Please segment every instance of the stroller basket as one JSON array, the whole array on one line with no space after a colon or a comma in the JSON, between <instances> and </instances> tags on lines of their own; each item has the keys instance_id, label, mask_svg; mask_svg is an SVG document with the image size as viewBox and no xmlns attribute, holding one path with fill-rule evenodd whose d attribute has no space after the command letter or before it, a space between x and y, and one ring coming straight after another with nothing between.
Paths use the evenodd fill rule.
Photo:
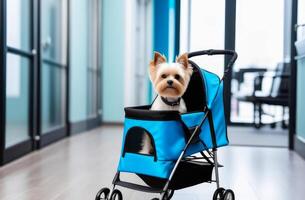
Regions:
<instances>
[{"instance_id":1,"label":"stroller basket","mask_svg":"<svg viewBox=\"0 0 305 200\"><path fill-rule=\"evenodd\" d=\"M212 171L214 166L210 164L206 163L199 162L193 161L182 161L178 167L174 176L169 186L169 189L174 190L182 189L191 186L205 182L210 182L212 177ZM139 177L148 185L153 188L157 188L161 190L164 186L167 180L168 179L163 179L145 175L138 174Z\"/></svg>"}]
</instances>

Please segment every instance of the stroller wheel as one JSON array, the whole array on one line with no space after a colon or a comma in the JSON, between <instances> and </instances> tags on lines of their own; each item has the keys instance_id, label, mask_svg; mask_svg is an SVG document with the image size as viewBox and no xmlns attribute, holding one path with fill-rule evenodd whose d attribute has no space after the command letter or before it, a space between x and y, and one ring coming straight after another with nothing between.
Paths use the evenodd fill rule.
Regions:
<instances>
[{"instance_id":1,"label":"stroller wheel","mask_svg":"<svg viewBox=\"0 0 305 200\"><path fill-rule=\"evenodd\" d=\"M110 197L110 200L123 200L123 197L121 192L117 189L115 189L112 193Z\"/></svg>"},{"instance_id":2,"label":"stroller wheel","mask_svg":"<svg viewBox=\"0 0 305 200\"><path fill-rule=\"evenodd\" d=\"M96 196L95 200L108 200L109 192L110 194L110 189L108 188L103 188L100 190L99 191Z\"/></svg>"},{"instance_id":3,"label":"stroller wheel","mask_svg":"<svg viewBox=\"0 0 305 200\"><path fill-rule=\"evenodd\" d=\"M217 190L215 191L213 196L213 200L223 200L224 195L225 191L225 189L223 188L217 188L219 189L215 189Z\"/></svg>"},{"instance_id":4,"label":"stroller wheel","mask_svg":"<svg viewBox=\"0 0 305 200\"><path fill-rule=\"evenodd\" d=\"M225 191L224 194L224 198L222 199L227 200L235 200L235 196L233 191L229 189Z\"/></svg>"}]
</instances>

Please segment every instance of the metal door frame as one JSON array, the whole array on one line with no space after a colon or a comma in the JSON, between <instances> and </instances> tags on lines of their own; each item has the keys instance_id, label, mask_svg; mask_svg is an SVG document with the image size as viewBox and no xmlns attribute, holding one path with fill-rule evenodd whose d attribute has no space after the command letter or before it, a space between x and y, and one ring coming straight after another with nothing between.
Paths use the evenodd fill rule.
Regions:
<instances>
[{"instance_id":1,"label":"metal door frame","mask_svg":"<svg viewBox=\"0 0 305 200\"><path fill-rule=\"evenodd\" d=\"M53 60L44 58L42 57L41 40L41 9L42 3L40 0L36 0L37 2L37 27L38 56L37 60L38 64L37 71L37 86L36 84L37 93L36 97L37 103L37 111L38 111L36 120L37 122L37 134L35 137L36 146L38 149L48 145L65 137L68 136L70 126L69 119L69 97L70 99L69 92L69 52L69 33L70 29L69 25L70 19L70 0L66 0L66 8L65 12L66 18L65 17L67 27L65 35L67 37L63 40L66 42L66 54L65 58L66 65ZM65 87L64 89L65 101L63 102L65 106L65 121L63 125L57 126L52 129L47 131L43 133L41 125L42 125L42 108L41 110L42 103L42 99L41 86L43 82L42 77L42 67L43 63L49 64L53 67L59 68L65 70Z\"/></svg>"},{"instance_id":2,"label":"metal door frame","mask_svg":"<svg viewBox=\"0 0 305 200\"><path fill-rule=\"evenodd\" d=\"M2 0L0 3L0 20L1 24L0 31L0 41L1 45L0 50L1 72L0 82L2 87L0 91L0 103L1 107L0 118L0 131L1 135L0 142L1 149L0 150L0 165L7 163L32 151L35 147L33 138L35 137L36 130L36 125L35 120L36 116L34 104L35 96L35 80L36 76L35 72L37 68L37 43L35 39L37 28L35 23L37 14L37 7L35 6L38 0L31 0L29 5L30 9L30 28L29 26L30 34L30 51L24 50L17 48L8 46L6 38L7 26L7 0ZM7 148L5 147L6 139L6 81L7 53L13 54L30 60L29 77L29 107L28 116L29 121L28 127L29 139L16 144Z\"/></svg>"}]
</instances>

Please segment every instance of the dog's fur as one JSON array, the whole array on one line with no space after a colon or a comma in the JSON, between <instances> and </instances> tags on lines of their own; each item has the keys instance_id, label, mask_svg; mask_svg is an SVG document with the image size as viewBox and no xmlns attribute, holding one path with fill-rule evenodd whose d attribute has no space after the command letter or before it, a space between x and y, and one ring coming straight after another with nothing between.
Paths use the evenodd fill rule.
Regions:
<instances>
[{"instance_id":1,"label":"dog's fur","mask_svg":"<svg viewBox=\"0 0 305 200\"><path fill-rule=\"evenodd\" d=\"M159 53L155 51L154 58L150 63L149 72L150 78L155 90L158 95L150 109L153 110L176 110L182 113L188 112L184 100L181 98L185 92L189 83L193 71L188 61L188 57L187 53L181 55L176 58L176 62L172 63L167 63L166 58ZM142 148L141 153L149 154L153 151L151 142L149 137L144 136L142 144ZM179 104L174 106L168 105L163 101L161 97L165 98L169 102L175 102L180 99Z\"/></svg>"}]
</instances>

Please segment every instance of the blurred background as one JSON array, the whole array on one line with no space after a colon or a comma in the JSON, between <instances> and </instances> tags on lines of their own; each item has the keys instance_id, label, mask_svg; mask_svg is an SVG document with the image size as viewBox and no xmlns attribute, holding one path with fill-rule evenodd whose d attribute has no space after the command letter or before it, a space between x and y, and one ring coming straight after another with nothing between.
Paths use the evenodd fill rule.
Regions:
<instances>
[{"instance_id":1,"label":"blurred background","mask_svg":"<svg viewBox=\"0 0 305 200\"><path fill-rule=\"evenodd\" d=\"M225 80L225 102L227 122L229 126L230 140L233 145L280 147L298 151L303 155L305 137L303 116L305 112L303 103L305 99L304 82L304 32L305 14L302 10L305 6L305 0L232 1L182 0L129 0L1 0L1 48L1 84L1 122L1 164L6 163L63 138L98 127L105 124L122 125L124 118L124 106L151 104L155 95L148 77L148 65L154 51L159 51L171 61L180 53L206 49L232 49L238 53L239 57L229 75ZM213 56L193 60L202 67L222 77L225 66L228 62L229 57Z\"/></svg>"},{"instance_id":2,"label":"blurred background","mask_svg":"<svg viewBox=\"0 0 305 200\"><path fill-rule=\"evenodd\" d=\"M295 132L292 124L289 125L289 116L295 115L295 74L291 74L292 64L296 69L294 42L304 36L304 28L300 25L298 38L295 35L294 25L303 23L305 19L304 12L299 11L294 17L296 11L304 6L302 0L298 2L299 6L292 9L292 0L248 1L239 1L226 5L226 1L170 0L165 2L146 0L119 1L83 0L47 0L43 1L25 0L11 0L6 2L4 18L1 26L5 51L6 62L2 64L4 74L1 92L6 94L1 112L5 114L5 121L2 121L5 150L28 141L27 150L32 149L33 139L36 146L41 147L66 136L93 128L105 123L122 123L124 118L123 107L127 106L149 104L154 97L147 70L153 51L158 51L166 55L170 61L180 53L206 49L236 49L239 57L226 83L225 97L227 120L231 127L231 143L245 145L261 145L289 147L289 127ZM195 58L200 66L222 77L226 58L219 56ZM289 109L289 104L293 104L293 110Z\"/></svg>"},{"instance_id":3,"label":"blurred background","mask_svg":"<svg viewBox=\"0 0 305 200\"><path fill-rule=\"evenodd\" d=\"M155 95L148 77L148 65L154 51L159 51L171 61L180 53L206 49L232 49L238 53L239 57L230 74L225 80L225 102L227 122L229 126L229 137L232 145L243 146L277 147L294 150L305 157L305 128L304 124L305 110L304 104L305 98L304 78L305 74L305 26L305 0L233 0L166 0L19 0L2 0L0 14L0 113L0 160L2 165L42 148L54 142L70 136L106 125L121 126L124 119L124 106L151 104ZM213 56L193 60L202 67L222 77L225 66L228 62L229 57Z\"/></svg>"}]
</instances>

